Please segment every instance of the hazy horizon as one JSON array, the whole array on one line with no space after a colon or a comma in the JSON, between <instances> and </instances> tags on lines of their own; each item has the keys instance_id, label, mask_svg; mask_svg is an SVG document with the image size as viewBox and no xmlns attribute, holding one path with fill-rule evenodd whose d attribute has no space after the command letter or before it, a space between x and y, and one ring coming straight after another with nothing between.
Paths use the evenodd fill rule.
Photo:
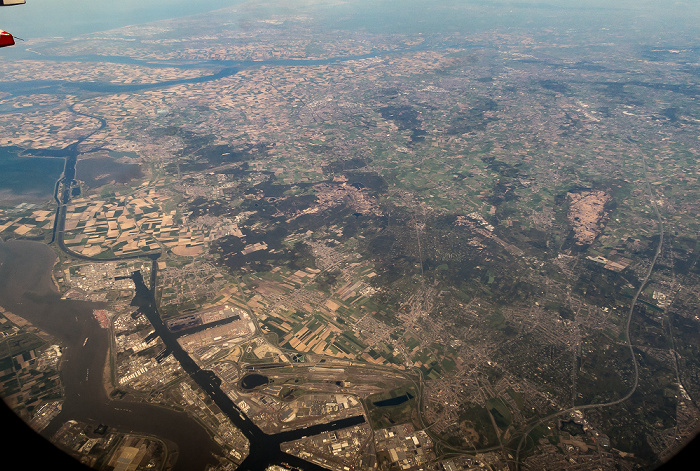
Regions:
<instances>
[{"instance_id":1,"label":"hazy horizon","mask_svg":"<svg viewBox=\"0 0 700 471\"><path fill-rule=\"evenodd\" d=\"M691 33L696 27L694 20L700 13L700 6L697 2L681 1L663 5L651 0L642 1L620 0L615 1L589 0L578 2L563 0L538 1L534 0L507 1L465 0L386 0L381 2L324 0L274 1L207 0L198 2L175 0L105 2L82 0L66 0L59 3L46 0L28 0L25 5L0 9L0 27L24 39L59 37L69 38L126 26L191 15L228 7L239 7L241 15L250 18L312 14L323 26L341 29L361 29L373 32L402 33L425 33L502 28L552 28L613 29L637 34L652 31L664 34L689 28Z\"/></svg>"}]
</instances>

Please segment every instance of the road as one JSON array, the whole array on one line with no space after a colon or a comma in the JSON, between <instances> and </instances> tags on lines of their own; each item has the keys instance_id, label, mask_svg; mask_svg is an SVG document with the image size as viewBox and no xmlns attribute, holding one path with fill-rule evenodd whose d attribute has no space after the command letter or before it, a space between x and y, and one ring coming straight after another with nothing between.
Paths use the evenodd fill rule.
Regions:
<instances>
[{"instance_id":1,"label":"road","mask_svg":"<svg viewBox=\"0 0 700 471\"><path fill-rule=\"evenodd\" d=\"M630 336L630 328L635 307L639 296L646 285L652 273L662 249L664 238L664 227L663 220L657 206L647 173L646 157L641 153L646 186L649 194L649 198L657 219L659 231L659 241L653 259L630 304L625 329L626 344L630 352L634 373L634 378L633 385L625 395L616 400L604 403L598 403L576 406L565 409L545 417L541 419L527 429L520 441L519 441L515 456L515 465L516 471L519 471L520 459L520 451L530 433L537 427L559 416L576 411L608 407L616 405L625 402L636 392L639 382L639 368L634 351Z\"/></svg>"}]
</instances>

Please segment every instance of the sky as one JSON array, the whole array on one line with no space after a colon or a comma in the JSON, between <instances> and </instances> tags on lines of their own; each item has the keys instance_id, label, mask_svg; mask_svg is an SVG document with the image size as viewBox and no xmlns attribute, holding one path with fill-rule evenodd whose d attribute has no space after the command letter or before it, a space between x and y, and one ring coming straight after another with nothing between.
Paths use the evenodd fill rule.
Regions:
<instances>
[{"instance_id":1,"label":"sky","mask_svg":"<svg viewBox=\"0 0 700 471\"><path fill-rule=\"evenodd\" d=\"M90 33L113 29L118 27L189 15L236 5L243 2L238 0L56 0L26 0L26 4L22 5L0 8L0 28L8 31L24 39L59 36L68 38Z\"/></svg>"},{"instance_id":2,"label":"sky","mask_svg":"<svg viewBox=\"0 0 700 471\"><path fill-rule=\"evenodd\" d=\"M123 26L188 15L233 6L263 15L306 13L313 12L324 24L339 28L408 33L519 27L602 28L606 27L631 28L673 32L679 29L691 30L700 24L700 1L696 0L354 0L119 0L28 0L26 5L0 8L0 27L23 39L59 36L69 38L88 33L103 31Z\"/></svg>"}]
</instances>

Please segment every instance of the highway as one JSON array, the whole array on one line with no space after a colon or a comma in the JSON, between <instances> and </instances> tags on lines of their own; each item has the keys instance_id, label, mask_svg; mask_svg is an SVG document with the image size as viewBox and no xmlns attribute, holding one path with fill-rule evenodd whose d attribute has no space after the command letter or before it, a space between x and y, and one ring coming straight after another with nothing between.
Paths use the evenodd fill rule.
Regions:
<instances>
[{"instance_id":1,"label":"highway","mask_svg":"<svg viewBox=\"0 0 700 471\"><path fill-rule=\"evenodd\" d=\"M650 202L653 208L657 219L659 231L659 241L654 256L644 277L641 281L630 304L627 318L625 331L626 343L631 355L632 363L634 371L634 378L633 385L625 395L616 400L604 403L599 403L589 404L571 407L549 415L541 419L529 427L524 434L518 444L515 455L515 469L518 471L520 463L520 452L529 434L537 427L559 416L576 411L607 407L616 405L626 401L636 392L639 382L639 368L634 351L630 336L630 328L635 307L639 296L649 280L662 249L664 240L664 227L663 220L660 213L648 178L645 154L641 153L646 186L649 196Z\"/></svg>"}]
</instances>

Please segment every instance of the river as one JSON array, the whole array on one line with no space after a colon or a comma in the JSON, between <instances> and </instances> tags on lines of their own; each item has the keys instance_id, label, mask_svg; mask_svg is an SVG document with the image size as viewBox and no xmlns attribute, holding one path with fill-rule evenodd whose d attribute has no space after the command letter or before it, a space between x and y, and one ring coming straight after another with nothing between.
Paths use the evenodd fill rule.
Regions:
<instances>
[{"instance_id":1,"label":"river","mask_svg":"<svg viewBox=\"0 0 700 471\"><path fill-rule=\"evenodd\" d=\"M157 89L176 85L205 83L236 75L240 70L264 67L286 67L315 66L357 61L379 57L385 57L410 52L455 47L452 43L439 44L427 43L385 51L387 50L373 51L366 54L332 57L321 59L281 59L259 60L204 60L185 63L170 61L157 62L123 56L80 55L72 56L41 56L44 61L102 62L135 65L155 68L166 67L170 68L212 70L211 74L191 78L166 80L152 83L119 83L86 81L42 80L32 80L0 82L0 91L15 96L25 96L37 94L78 94L83 92L113 94L122 93L133 93L146 90ZM458 46L463 49L478 49L490 46L481 44L463 44Z\"/></svg>"},{"instance_id":2,"label":"river","mask_svg":"<svg viewBox=\"0 0 700 471\"><path fill-rule=\"evenodd\" d=\"M56 337L64 346L61 372L65 393L65 400L62 411L41 434L49 437L67 420L72 419L86 422L94 425L103 424L121 430L153 435L177 444L179 455L174 470L191 471L205 468L207 464L213 463L213 454L220 450L204 428L186 414L150 404L109 399L104 387L103 374L110 340L108 329L102 329L92 315L93 308L104 308L102 304L61 299L53 282L52 269L57 258L50 246L37 242L0 240L0 306L24 318L42 330ZM272 434L262 432L230 399L220 387L221 381L213 372L201 369L177 342L177 335L169 331L160 318L153 294L153 289L147 287L139 271L132 275L136 290L134 302L141 314L147 316L157 333L182 367L250 441L250 454L238 469L254 471L265 469L270 464L288 463L300 470L320 470L324 468L282 452L280 443L364 423L365 419L361 415L301 429ZM156 260L154 256L151 286L155 286L157 271Z\"/></svg>"},{"instance_id":3,"label":"river","mask_svg":"<svg viewBox=\"0 0 700 471\"><path fill-rule=\"evenodd\" d=\"M106 393L102 379L109 341L108 329L102 329L92 315L92 308L103 307L94 303L66 300L61 300L52 280L52 268L57 256L50 247L42 243L22 241L0 242L0 306L24 318L42 330L54 336L64 345L61 374L66 397L61 414L41 433L48 438L67 420L72 419L160 437L177 444L179 453L175 469L185 471L203 469L208 462L213 463L212 454L221 450L201 425L186 414L144 403L137 403L124 400L111 400Z\"/></svg>"}]
</instances>

